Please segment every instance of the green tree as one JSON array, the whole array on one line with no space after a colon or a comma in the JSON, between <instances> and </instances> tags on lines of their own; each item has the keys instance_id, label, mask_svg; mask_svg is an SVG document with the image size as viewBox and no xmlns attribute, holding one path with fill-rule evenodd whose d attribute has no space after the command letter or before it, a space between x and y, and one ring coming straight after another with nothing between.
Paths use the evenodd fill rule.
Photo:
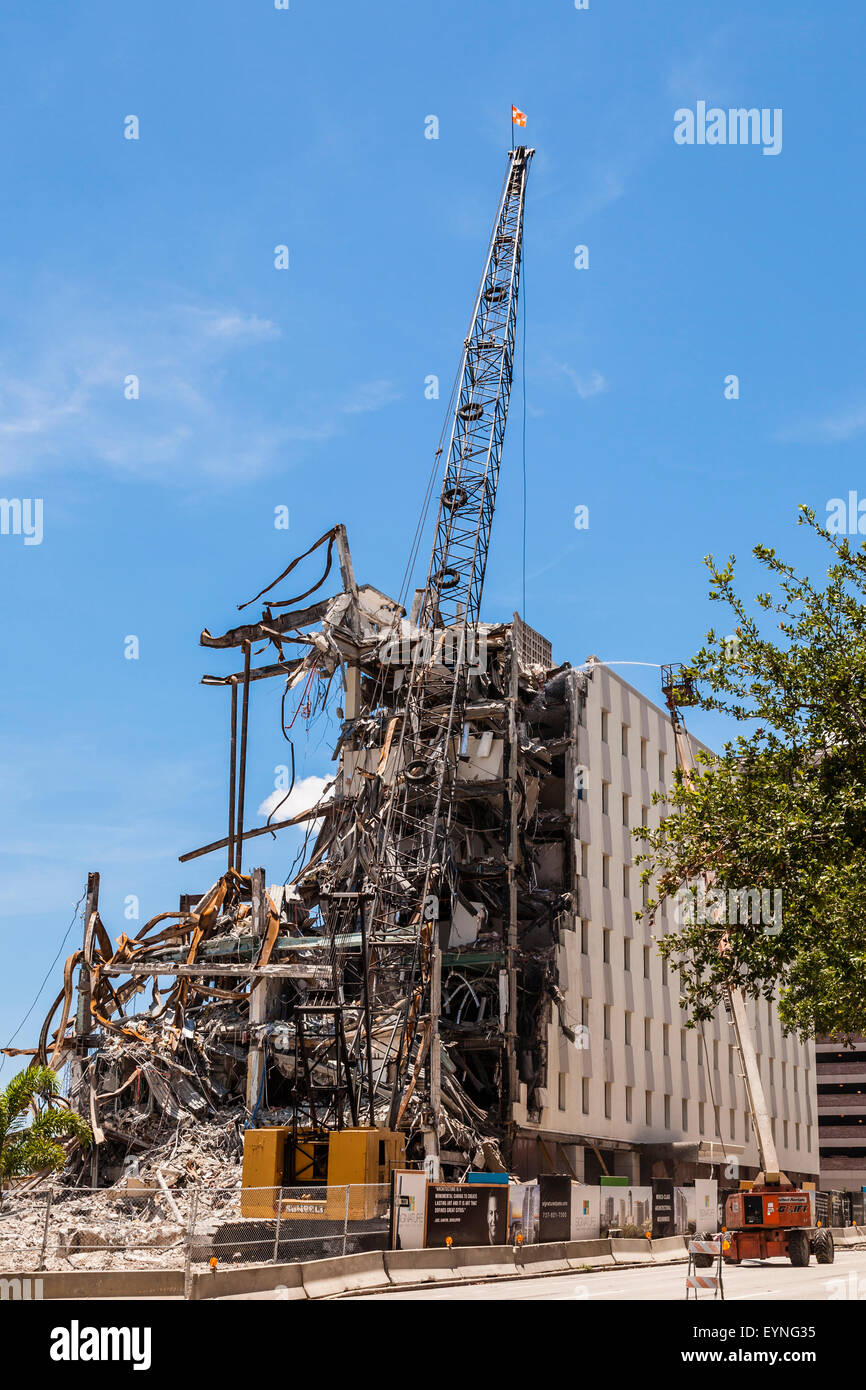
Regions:
<instances>
[{"instance_id":1,"label":"green tree","mask_svg":"<svg viewBox=\"0 0 866 1390\"><path fill-rule=\"evenodd\" d=\"M92 1131L80 1115L55 1103L59 1093L58 1075L49 1067L31 1066L14 1077L0 1094L0 1183L4 1178L63 1168L67 1155L58 1140L75 1137L85 1148L92 1142Z\"/></svg>"},{"instance_id":2,"label":"green tree","mask_svg":"<svg viewBox=\"0 0 866 1390\"><path fill-rule=\"evenodd\" d=\"M646 914L657 924L659 904L705 873L720 889L781 893L780 923L740 921L724 929L693 920L668 921L659 942L661 952L680 973L681 994L693 1018L710 1018L724 984L731 980L753 997L777 998L783 1024L805 1036L813 1032L843 1036L866 1033L866 543L855 545L818 524L811 509L801 506L799 517L831 550L826 584L816 585L782 561L771 547L753 549L773 585L747 606L734 588L734 556L723 567L707 556L711 599L729 605L734 626L724 635L711 631L686 671L696 680L702 708L722 712L745 726L717 758L700 753L691 787L679 773L668 795L660 828L635 831L643 841L644 881L656 881Z\"/></svg>"}]
</instances>

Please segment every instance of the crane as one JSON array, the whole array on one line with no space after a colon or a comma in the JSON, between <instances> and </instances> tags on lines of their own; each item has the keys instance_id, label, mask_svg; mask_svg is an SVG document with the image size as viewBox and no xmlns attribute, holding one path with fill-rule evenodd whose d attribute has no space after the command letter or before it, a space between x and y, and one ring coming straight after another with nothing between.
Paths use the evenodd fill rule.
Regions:
<instances>
[{"instance_id":1,"label":"crane","mask_svg":"<svg viewBox=\"0 0 866 1390\"><path fill-rule=\"evenodd\" d=\"M726 1199L725 1220L728 1248L725 1254L726 1263L737 1264L744 1259L787 1255L793 1265L807 1265L813 1251L819 1263L832 1263L834 1256L833 1239L830 1231L814 1227L813 1193L794 1187L779 1165L772 1123L743 991L732 983L726 984L723 996L740 1060L746 1095L760 1160L760 1169L754 1182ZM687 788L693 786L694 762L681 708L698 703L693 680L681 664L662 665L662 689L671 718L677 759ZM714 1258L710 1255L697 1255L695 1263L709 1265ZM727 949L723 938L719 948L723 952ZM703 875L708 886L710 875Z\"/></svg>"},{"instance_id":2,"label":"crane","mask_svg":"<svg viewBox=\"0 0 866 1390\"><path fill-rule=\"evenodd\" d=\"M428 630L457 625L451 698L446 718L425 735L428 671L422 659L416 659L402 688L403 697L398 719L399 747L406 763L406 776L391 804L385 840L391 848L379 858L371 934L376 966L381 970L394 922L407 913L418 926L413 990L408 999L397 1050L390 1122L397 1122L414 1022L423 1003L429 1004L431 1024L428 1033L431 1060L429 1122L425 1135L428 1152L436 1154L439 1095L438 1000L438 897L446 885L448 834L451 824L457 775L458 734L464 725L469 655L479 618L513 374L527 176L534 151L521 146L511 152L461 361L431 556L419 609L419 627ZM427 796L418 805L418 792L426 783L432 793L432 813ZM412 847L401 865L398 845L412 841ZM395 873L395 865L402 870L402 882Z\"/></svg>"},{"instance_id":3,"label":"crane","mask_svg":"<svg viewBox=\"0 0 866 1390\"><path fill-rule=\"evenodd\" d=\"M376 805L362 818L353 812L357 866L350 884L322 893L316 955L321 964L318 987L294 1008L296 1089L310 1116L311 1131L298 1133L296 1104L290 1153L311 1152L316 1143L328 1145L347 1119L355 1131L366 1117L368 1131L377 1127L376 1103L384 1076L391 1088L386 1125L379 1130L388 1143L399 1133L411 1096L422 1098L424 1146L430 1172L438 1171L438 1131L441 1094L439 1036L441 957L438 942L440 899L457 885L450 840L471 662L476 640L513 374L527 177L534 150L521 146L511 150L462 353L447 431L448 440L426 580L413 608L415 627L430 640L416 643L411 663L374 711L383 731L382 761L391 755L398 775L376 788ZM437 639L447 630L458 636L446 655ZM441 707L443 665L449 667L445 713ZM308 1169L291 1160L287 1171L292 1182ZM388 1037L383 1038L382 1016L396 1016Z\"/></svg>"}]
</instances>

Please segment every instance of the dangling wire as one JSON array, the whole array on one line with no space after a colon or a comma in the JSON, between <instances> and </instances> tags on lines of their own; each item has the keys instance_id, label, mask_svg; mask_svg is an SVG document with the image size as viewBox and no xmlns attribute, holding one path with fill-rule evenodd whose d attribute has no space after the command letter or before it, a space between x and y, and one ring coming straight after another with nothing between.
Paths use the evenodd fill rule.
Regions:
<instances>
[{"instance_id":1,"label":"dangling wire","mask_svg":"<svg viewBox=\"0 0 866 1390\"><path fill-rule=\"evenodd\" d=\"M281 720L284 737L288 738L287 729L291 729L299 715L303 712L305 719L310 717L311 709L311 700L309 694L313 679L318 669L315 663L311 668L303 689L299 703L288 726L285 723L285 701L290 689L288 682L283 694L281 710Z\"/></svg>"},{"instance_id":2,"label":"dangling wire","mask_svg":"<svg viewBox=\"0 0 866 1390\"><path fill-rule=\"evenodd\" d=\"M270 825L272 818L279 809L290 797L295 785L295 755L293 742L289 739L291 754L291 780L290 785L282 799L273 807L267 818L266 825Z\"/></svg>"},{"instance_id":3,"label":"dangling wire","mask_svg":"<svg viewBox=\"0 0 866 1390\"><path fill-rule=\"evenodd\" d=\"M294 788L296 775L295 768L295 757L294 744L289 735L285 720L285 708L286 698L291 688L288 679L282 695L281 708L281 729L284 737L290 746L291 756L291 780L290 785L283 797L272 809L267 818L266 825L270 825L272 819L275 814L291 795ZM302 699L288 728L293 725L303 703L303 693ZM313 666L310 673L310 679L314 673L317 667Z\"/></svg>"}]
</instances>

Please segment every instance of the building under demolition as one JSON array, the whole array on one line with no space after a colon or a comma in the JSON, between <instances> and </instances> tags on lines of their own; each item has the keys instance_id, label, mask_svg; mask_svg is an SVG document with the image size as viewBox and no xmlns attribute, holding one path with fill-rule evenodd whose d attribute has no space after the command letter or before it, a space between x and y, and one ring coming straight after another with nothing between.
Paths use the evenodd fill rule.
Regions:
<instances>
[{"instance_id":1,"label":"building under demolition","mask_svg":"<svg viewBox=\"0 0 866 1390\"><path fill-rule=\"evenodd\" d=\"M645 1182L655 1175L688 1179L735 1157L745 1172L758 1168L732 1036L723 1015L704 1028L686 1030L676 991L640 911L642 896L631 829L659 816L652 794L663 791L675 764L674 737L667 714L599 662L554 666L549 643L520 619L475 627L473 649L457 661L463 628L419 628L420 591L410 612L372 586L356 583L344 529L338 526L318 544L337 549L343 589L298 611L272 599L259 621L201 640L209 649L242 649L244 670L204 680L229 687L232 800L227 838L205 850L227 852L227 870L202 898L151 920L134 938L112 938L99 917L96 876L90 880L83 949L67 962L64 989L43 1031L39 1057L55 1065L72 1060L73 1093L99 1138L92 1171L110 1181L160 1120L188 1112L202 1122L237 1113L240 1125L290 1124L303 1133L367 1124L406 1131L410 1159L435 1151L445 1172L505 1167L523 1177L563 1170L591 1183L607 1171ZM288 701L308 713L339 679L344 703L333 781L318 804L292 821L272 820L273 830L304 822L314 828L303 866L283 885L266 887L263 870L242 871L242 850L263 832L243 825L244 768L250 684L282 677ZM813 1046L783 1036L772 1008L751 1007L758 1047L785 1170L809 1179L818 1167ZM453 762L454 784L440 878L425 885L425 830L436 811L436 752ZM399 810L405 815L393 847L398 889L417 904L384 913L375 875L383 840ZM426 675L423 719L409 742L399 728L399 692L419 665ZM443 739L460 669L467 677L460 729L446 751ZM252 667L251 648L271 644L276 660ZM288 638L306 647L302 656L283 658Z\"/></svg>"},{"instance_id":2,"label":"building under demolition","mask_svg":"<svg viewBox=\"0 0 866 1390\"><path fill-rule=\"evenodd\" d=\"M202 678L227 690L229 735L227 836L182 857L224 852L225 869L206 894L159 914L131 938L100 920L97 874L88 883L82 947L66 962L63 986L42 1030L36 1055L54 1067L70 1063L70 1102L88 1116L97 1142L81 1168L92 1181L110 1182L184 1117L223 1136L226 1163L238 1160L242 1130L280 1127L290 1135L282 1182L328 1181L326 1136L361 1126L406 1137L406 1157L450 1176L475 1168L516 1173L563 1172L590 1181L602 1173L691 1178L701 1163L737 1156L756 1167L745 1128L746 1103L726 1022L690 1032L645 924L634 918L642 903L630 829L659 814L652 797L672 779L676 743L666 715L598 662L554 664L550 643L517 616L498 624L482 622L481 601L512 378L526 182L532 151L519 147L510 156L436 468L444 461L435 510L434 539L425 581L409 600L356 580L345 527L337 524L241 608L261 602L260 616L200 641L213 652L238 653L235 670ZM333 778L317 805L295 818L250 828L244 811L251 685L262 679L283 682L281 737L333 696L340 723ZM759 1046L785 1167L806 1177L818 1172L812 1049L782 1037L773 1012L757 1019ZM255 839L300 823L310 830L301 862L271 886L255 863ZM291 575L311 555L324 572L299 594Z\"/></svg>"}]
</instances>

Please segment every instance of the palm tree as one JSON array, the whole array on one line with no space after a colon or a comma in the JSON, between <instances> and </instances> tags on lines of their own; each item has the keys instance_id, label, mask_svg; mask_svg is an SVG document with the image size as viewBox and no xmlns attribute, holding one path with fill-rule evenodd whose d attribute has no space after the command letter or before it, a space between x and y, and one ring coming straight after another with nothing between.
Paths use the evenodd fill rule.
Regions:
<instances>
[{"instance_id":1,"label":"palm tree","mask_svg":"<svg viewBox=\"0 0 866 1390\"><path fill-rule=\"evenodd\" d=\"M60 1089L57 1073L48 1067L32 1065L15 1076L0 1094L0 1189L5 1178L62 1169L68 1155L58 1140L73 1137L86 1148L92 1141L92 1133L88 1124L76 1112L56 1104ZM24 1119L29 1110L32 1116L28 1122Z\"/></svg>"}]
</instances>

